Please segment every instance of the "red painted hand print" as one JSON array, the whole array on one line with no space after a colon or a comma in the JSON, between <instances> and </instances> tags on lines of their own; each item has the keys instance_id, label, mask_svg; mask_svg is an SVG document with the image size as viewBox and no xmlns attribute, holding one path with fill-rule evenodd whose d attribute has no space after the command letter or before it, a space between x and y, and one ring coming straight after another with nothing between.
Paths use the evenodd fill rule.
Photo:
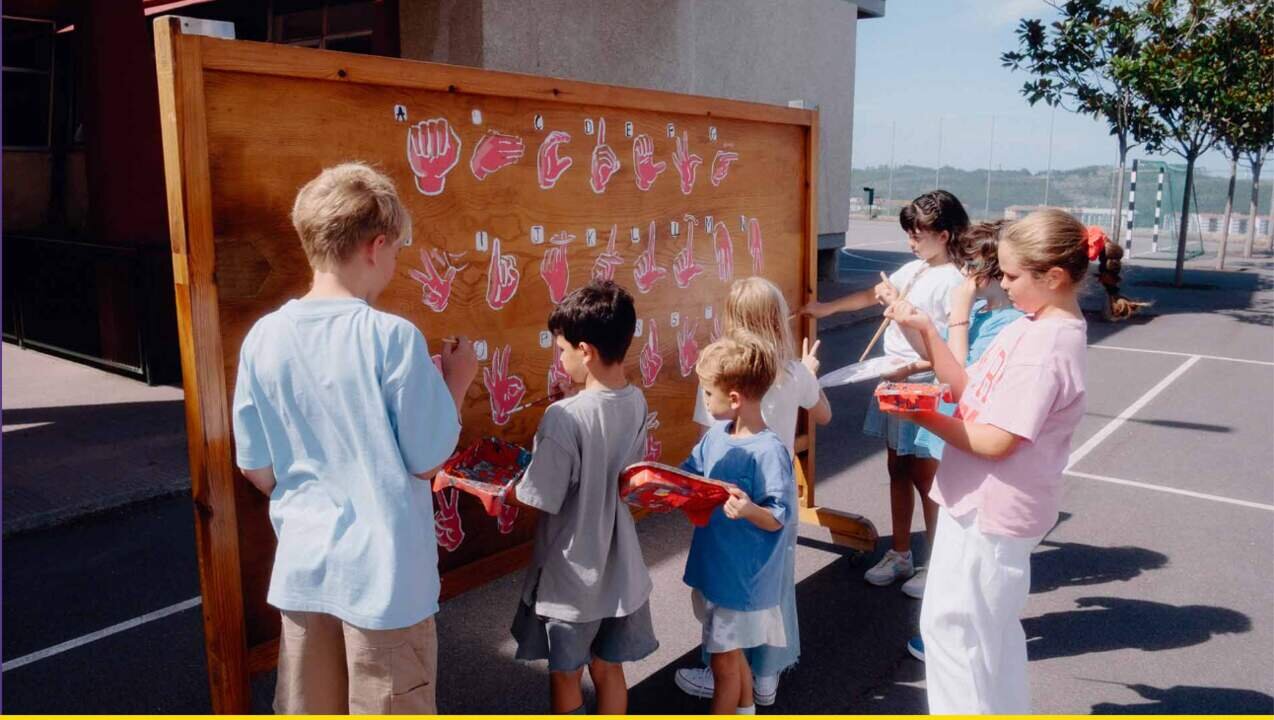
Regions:
<instances>
[{"instance_id":1,"label":"red painted hand print","mask_svg":"<svg viewBox=\"0 0 1274 720\"><path fill-rule=\"evenodd\" d=\"M732 240L726 222L716 222L713 229L714 250L717 266L718 278L723 282L729 282L733 276L733 249Z\"/></svg>"},{"instance_id":2,"label":"red painted hand print","mask_svg":"<svg viewBox=\"0 0 1274 720\"><path fill-rule=\"evenodd\" d=\"M422 285L422 302L434 312L443 312L448 304L453 281L458 271L466 266L455 267L451 262L451 255L436 248L427 253L422 247L420 255L424 270L409 269L409 275Z\"/></svg>"},{"instance_id":3,"label":"red painted hand print","mask_svg":"<svg viewBox=\"0 0 1274 720\"><path fill-rule=\"evenodd\" d=\"M712 323L712 329L709 336L710 342L714 342L721 338L723 334L723 329L721 319L719 315L714 315Z\"/></svg>"},{"instance_id":4,"label":"red painted hand print","mask_svg":"<svg viewBox=\"0 0 1274 720\"><path fill-rule=\"evenodd\" d=\"M653 185L658 176L666 170L667 163L663 161L654 162L654 143L652 138L645 134L639 134L633 140L633 157L635 181L639 190L648 191Z\"/></svg>"},{"instance_id":5,"label":"red painted hand print","mask_svg":"<svg viewBox=\"0 0 1274 720\"><path fill-rule=\"evenodd\" d=\"M537 172L539 187L546 190L553 188L560 177L573 163L573 159L568 156L561 157L559 147L571 141L571 135L563 131L555 131L549 133L541 144L537 156Z\"/></svg>"},{"instance_id":6,"label":"red painted hand print","mask_svg":"<svg viewBox=\"0 0 1274 720\"><path fill-rule=\"evenodd\" d=\"M676 139L676 150L673 156L673 161L680 177L680 185L682 193L688 196L691 192L695 181L697 167L703 162L702 157L689 151L688 144L688 132L683 132L682 136Z\"/></svg>"},{"instance_id":7,"label":"red painted hand print","mask_svg":"<svg viewBox=\"0 0 1274 720\"><path fill-rule=\"evenodd\" d=\"M660 459L662 452L662 442L655 438L653 433L660 427L657 412L651 412L647 414L645 427L647 432L643 461L650 462L656 462Z\"/></svg>"},{"instance_id":8,"label":"red painted hand print","mask_svg":"<svg viewBox=\"0 0 1274 720\"><path fill-rule=\"evenodd\" d=\"M500 509L497 515L497 523L498 529L501 534L508 534L512 532L517 518L519 514L519 509L516 505L512 505L501 503Z\"/></svg>"},{"instance_id":9,"label":"red painted hand print","mask_svg":"<svg viewBox=\"0 0 1274 720\"><path fill-rule=\"evenodd\" d=\"M508 375L508 367L512 349L506 344L503 348L497 348L494 352L490 366L483 368L483 382L488 392L493 422L497 425L504 425L508 423L513 413L521 410L520 403L526 391L524 381L520 377Z\"/></svg>"},{"instance_id":10,"label":"red painted hand print","mask_svg":"<svg viewBox=\"0 0 1274 720\"><path fill-rule=\"evenodd\" d=\"M732 163L738 159L738 153L726 151L717 151L713 159L710 180L711 184L715 187L719 185L726 177Z\"/></svg>"},{"instance_id":11,"label":"red painted hand print","mask_svg":"<svg viewBox=\"0 0 1274 720\"><path fill-rule=\"evenodd\" d=\"M593 150L590 168L590 187L594 193L602 193L613 176L620 168L620 161L612 148L605 143L605 122L604 118L599 121L598 137L597 144Z\"/></svg>"},{"instance_id":12,"label":"red painted hand print","mask_svg":"<svg viewBox=\"0 0 1274 720\"><path fill-rule=\"evenodd\" d=\"M687 377L694 371L699 354L699 347L695 336L698 322L691 323L683 321L677 336L679 366L682 377Z\"/></svg>"},{"instance_id":13,"label":"red painted hand print","mask_svg":"<svg viewBox=\"0 0 1274 720\"><path fill-rule=\"evenodd\" d=\"M436 540L439 546L450 552L454 552L463 542L465 535L458 510L459 492L455 487L449 487L439 492L434 494L437 507L434 516Z\"/></svg>"},{"instance_id":14,"label":"red painted hand print","mask_svg":"<svg viewBox=\"0 0 1274 720\"><path fill-rule=\"evenodd\" d=\"M596 258L592 270L592 279L600 281L614 280L615 268L623 262L622 256L616 251L617 225L612 225L608 242L606 249Z\"/></svg>"},{"instance_id":15,"label":"red painted hand print","mask_svg":"<svg viewBox=\"0 0 1274 720\"><path fill-rule=\"evenodd\" d=\"M687 237L685 246L678 252L673 261L672 270L675 284L680 288L687 288L693 279L704 272L703 268L696 261L693 248L695 229L698 222L694 216L688 214L684 216L687 228Z\"/></svg>"},{"instance_id":16,"label":"red painted hand print","mask_svg":"<svg viewBox=\"0 0 1274 720\"><path fill-rule=\"evenodd\" d=\"M501 254L500 238L496 237L491 239L491 257L488 273L486 298L489 306L494 310L499 310L507 304L517 291L520 279L516 256L508 254Z\"/></svg>"},{"instance_id":17,"label":"red painted hand print","mask_svg":"<svg viewBox=\"0 0 1274 720\"><path fill-rule=\"evenodd\" d=\"M407 158L414 174L417 190L428 196L436 196L443 192L447 175L459 161L461 140L445 118L432 118L408 128L407 139Z\"/></svg>"},{"instance_id":18,"label":"red painted hand print","mask_svg":"<svg viewBox=\"0 0 1274 720\"><path fill-rule=\"evenodd\" d=\"M470 161L471 172L477 180L482 181L489 175L503 168L514 164L522 158L525 150L522 138L493 130L489 130L477 143Z\"/></svg>"},{"instance_id":19,"label":"red painted hand print","mask_svg":"<svg viewBox=\"0 0 1274 720\"><path fill-rule=\"evenodd\" d=\"M648 329L647 340L639 356L639 366L642 377L643 386L649 388L654 384L663 363L663 359L659 351L658 344L657 325L655 320L651 319L647 322Z\"/></svg>"},{"instance_id":20,"label":"red painted hand print","mask_svg":"<svg viewBox=\"0 0 1274 720\"><path fill-rule=\"evenodd\" d=\"M651 221L649 228L649 240L647 248L636 261L633 273L637 288L643 294L648 293L656 282L664 278L668 272L667 268L658 267L655 255L655 222Z\"/></svg>"},{"instance_id":21,"label":"red painted hand print","mask_svg":"<svg viewBox=\"0 0 1274 720\"><path fill-rule=\"evenodd\" d=\"M564 299L569 281L569 266L567 256L567 248L563 245L554 245L548 248L540 264L540 274L548 289L551 301L556 305Z\"/></svg>"},{"instance_id":22,"label":"red painted hand print","mask_svg":"<svg viewBox=\"0 0 1274 720\"><path fill-rule=\"evenodd\" d=\"M758 218L750 218L748 228L748 248L752 259L754 275L761 275L763 266L763 246L761 228Z\"/></svg>"}]
</instances>

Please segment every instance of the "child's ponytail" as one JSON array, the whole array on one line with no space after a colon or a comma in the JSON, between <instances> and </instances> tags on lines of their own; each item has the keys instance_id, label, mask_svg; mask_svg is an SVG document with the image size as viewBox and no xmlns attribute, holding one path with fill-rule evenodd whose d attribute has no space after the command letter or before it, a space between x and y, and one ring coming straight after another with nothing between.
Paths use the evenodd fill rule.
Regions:
<instances>
[{"instance_id":1,"label":"child's ponytail","mask_svg":"<svg viewBox=\"0 0 1274 720\"><path fill-rule=\"evenodd\" d=\"M1098 260L1098 282L1102 285L1108 296L1104 315L1108 320L1119 321L1127 319L1151 303L1133 300L1122 295L1119 289L1123 252L1120 246L1107 241L1102 244ZM1094 230L1102 232L1103 240L1105 236L1100 228L1089 228L1090 234Z\"/></svg>"}]
</instances>

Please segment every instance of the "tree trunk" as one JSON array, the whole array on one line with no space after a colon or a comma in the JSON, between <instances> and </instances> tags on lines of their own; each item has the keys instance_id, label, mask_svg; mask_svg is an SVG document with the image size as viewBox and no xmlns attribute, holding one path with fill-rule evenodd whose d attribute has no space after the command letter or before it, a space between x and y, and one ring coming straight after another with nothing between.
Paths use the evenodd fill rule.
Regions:
<instances>
[{"instance_id":1,"label":"tree trunk","mask_svg":"<svg viewBox=\"0 0 1274 720\"><path fill-rule=\"evenodd\" d=\"M1251 258L1253 251L1256 232L1259 197L1259 190L1260 174L1264 158L1258 155L1250 158L1250 166L1252 174L1252 182L1249 213L1248 214L1248 232L1244 248L1244 258Z\"/></svg>"},{"instance_id":2,"label":"tree trunk","mask_svg":"<svg viewBox=\"0 0 1274 720\"><path fill-rule=\"evenodd\" d=\"M1187 155L1186 172L1176 253L1174 283L1176 287L1181 287L1183 283L1185 254L1185 250L1188 231L1190 198L1193 190L1194 168L1198 153Z\"/></svg>"},{"instance_id":3,"label":"tree trunk","mask_svg":"<svg viewBox=\"0 0 1274 720\"><path fill-rule=\"evenodd\" d=\"M1237 173L1237 168L1239 153L1238 148L1232 148L1231 153L1231 163L1226 205L1223 217L1222 234L1217 256L1216 265L1216 270L1223 270L1229 235Z\"/></svg>"},{"instance_id":4,"label":"tree trunk","mask_svg":"<svg viewBox=\"0 0 1274 720\"><path fill-rule=\"evenodd\" d=\"M1274 251L1274 181L1271 184L1271 200L1268 209L1267 228L1269 232L1269 244L1271 251Z\"/></svg>"},{"instance_id":5,"label":"tree trunk","mask_svg":"<svg viewBox=\"0 0 1274 720\"><path fill-rule=\"evenodd\" d=\"M1126 167L1126 157L1128 149L1127 137L1119 136L1119 162L1117 170L1115 195L1113 205L1113 214L1112 227L1110 235L1112 243L1119 245L1123 223L1122 203L1124 198L1124 183Z\"/></svg>"}]
</instances>

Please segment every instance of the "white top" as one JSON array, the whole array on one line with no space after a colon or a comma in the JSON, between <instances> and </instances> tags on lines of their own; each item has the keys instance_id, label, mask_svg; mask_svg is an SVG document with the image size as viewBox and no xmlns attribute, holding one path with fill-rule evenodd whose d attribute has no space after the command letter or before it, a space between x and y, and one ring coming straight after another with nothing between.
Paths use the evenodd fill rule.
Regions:
<instances>
[{"instance_id":1,"label":"white top","mask_svg":"<svg viewBox=\"0 0 1274 720\"><path fill-rule=\"evenodd\" d=\"M904 265L888 277L900 294L915 277L915 282L907 292L904 299L931 318L937 330L945 336L950 306L950 292L963 282L964 278L954 264L949 263L939 266L930 266L924 260L916 259ZM899 325L891 322L883 337L885 354L904 358L909 362L920 360L920 356L908 341Z\"/></svg>"},{"instance_id":2,"label":"white top","mask_svg":"<svg viewBox=\"0 0 1274 720\"><path fill-rule=\"evenodd\" d=\"M766 424L781 440L791 456L795 458L794 443L798 409L815 407L820 397L820 389L817 378L805 365L793 359L779 375L762 399L762 416ZM709 428L717 422L708 413L702 401L702 385L697 388L694 415L695 422Z\"/></svg>"}]
</instances>

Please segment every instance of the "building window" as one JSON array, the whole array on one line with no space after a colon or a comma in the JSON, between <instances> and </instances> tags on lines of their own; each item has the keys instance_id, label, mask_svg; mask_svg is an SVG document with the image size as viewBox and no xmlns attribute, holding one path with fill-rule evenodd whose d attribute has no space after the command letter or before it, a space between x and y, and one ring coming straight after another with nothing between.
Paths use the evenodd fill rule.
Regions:
<instances>
[{"instance_id":1,"label":"building window","mask_svg":"<svg viewBox=\"0 0 1274 720\"><path fill-rule=\"evenodd\" d=\"M349 52L371 54L375 52L375 31L377 23L377 2L372 0L274 0L271 10L270 40L278 43Z\"/></svg>"},{"instance_id":2,"label":"building window","mask_svg":"<svg viewBox=\"0 0 1274 720\"><path fill-rule=\"evenodd\" d=\"M51 21L4 16L1 21L3 29L3 147L8 148L48 148L50 141L54 36L55 26Z\"/></svg>"}]
</instances>

